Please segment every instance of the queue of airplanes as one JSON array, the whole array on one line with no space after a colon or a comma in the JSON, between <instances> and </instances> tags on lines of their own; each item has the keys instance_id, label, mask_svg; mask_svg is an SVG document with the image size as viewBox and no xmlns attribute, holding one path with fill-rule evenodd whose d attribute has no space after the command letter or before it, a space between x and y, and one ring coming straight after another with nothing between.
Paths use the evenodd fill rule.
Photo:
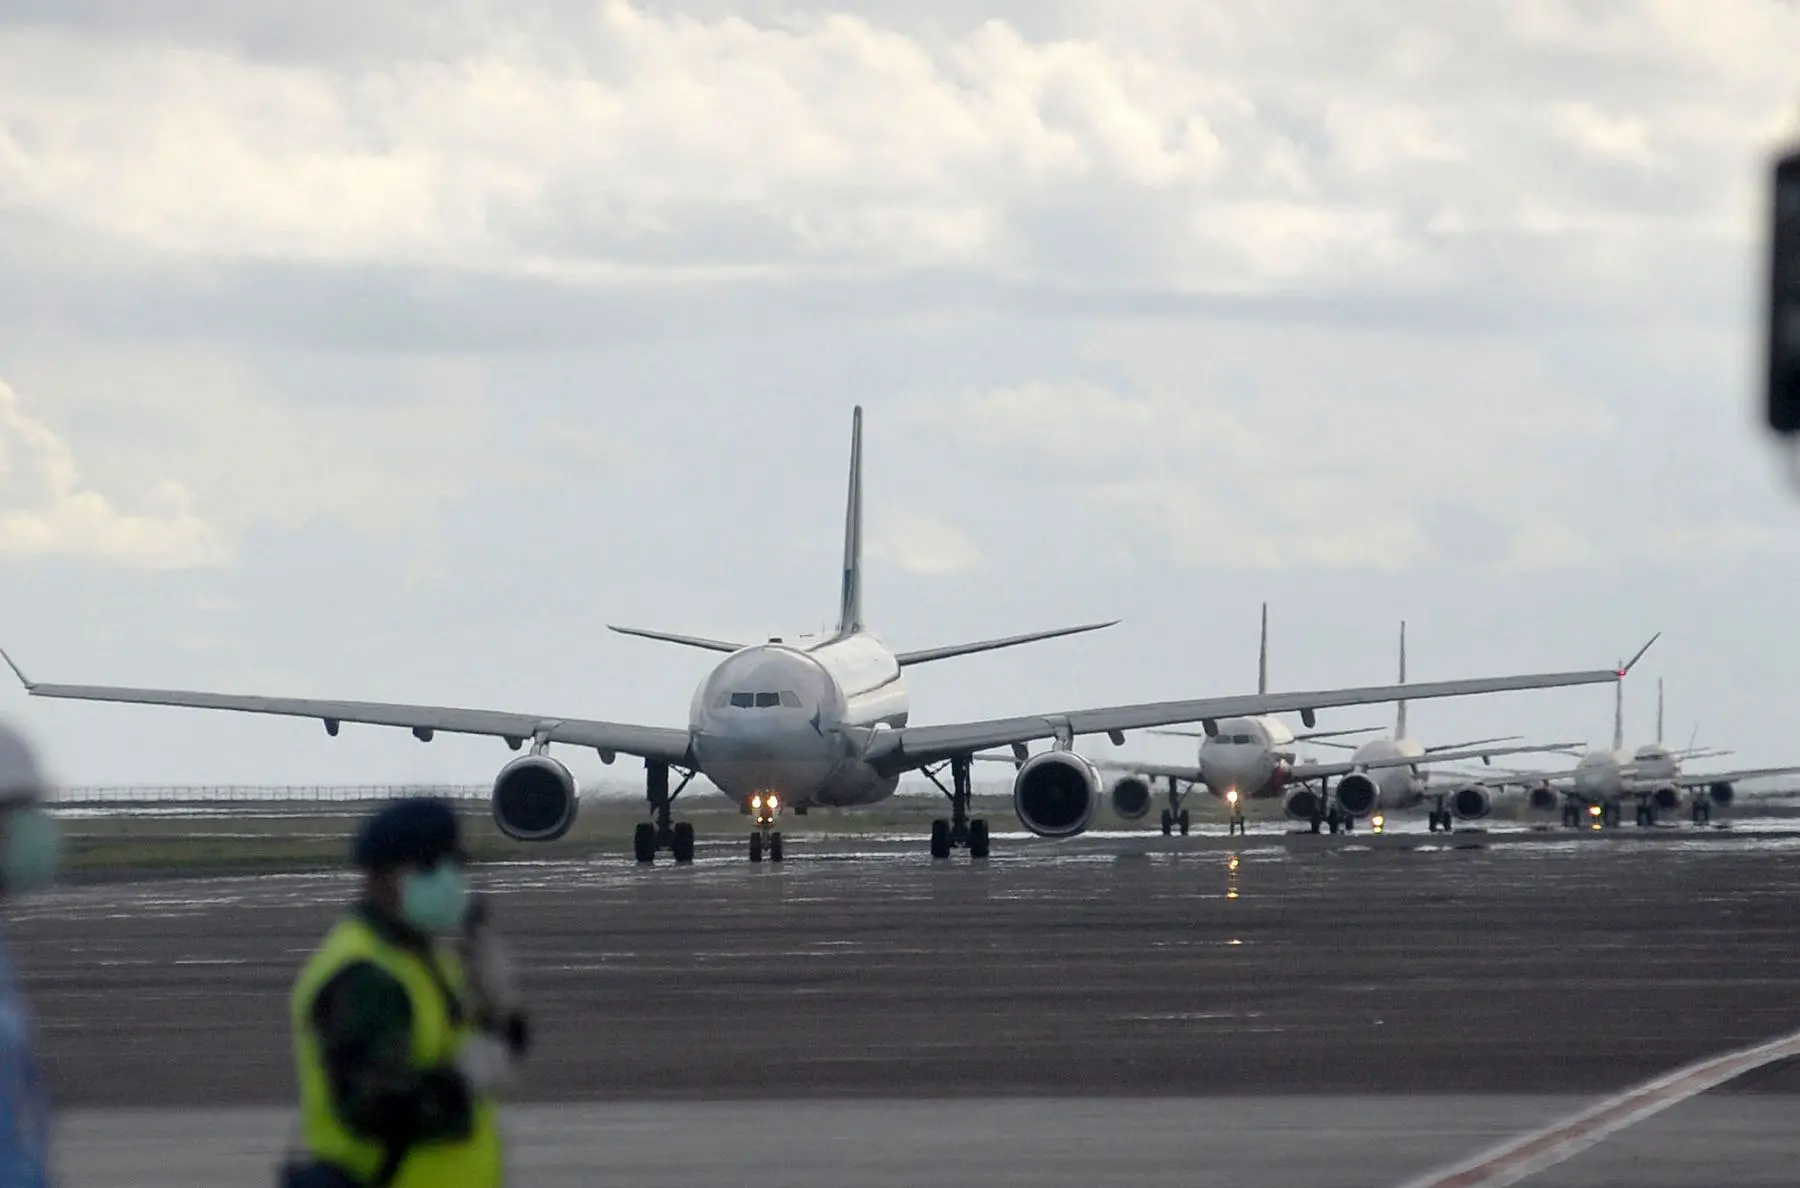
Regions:
<instances>
[{"instance_id":1,"label":"queue of airplanes","mask_svg":"<svg viewBox=\"0 0 1800 1188\"><path fill-rule=\"evenodd\" d=\"M1407 734L1408 701L1621 681L1656 638L1625 663L1592 669L1407 684L1402 626L1400 681L1389 685L1283 692L1268 689L1266 606L1260 681L1256 693L1086 708L936 725L915 725L904 680L908 667L1106 628L1099 622L907 651L890 651L863 618L862 409L853 414L838 622L831 632L741 642L614 625L621 634L725 654L692 694L685 726L638 725L560 715L437 706L32 681L10 655L0 654L31 696L314 718L334 738L345 723L400 727L427 743L439 732L496 737L519 755L500 767L490 802L497 827L517 841L548 841L566 835L580 806L578 783L552 747L591 747L607 765L625 754L643 762L647 818L634 832L634 856L645 864L665 852L680 864L694 856L694 830L674 815L678 796L702 775L753 818L747 850L750 861L783 860L780 812L871 804L894 794L902 775L919 772L944 792L949 811L930 825L929 853L941 860L958 848L979 859L990 854L990 823L972 815L972 762L997 748L1015 765L1011 801L1020 825L1042 838L1068 838L1086 831L1110 793L1100 767L1076 746L1082 737L1106 736L1116 748L1131 733L1202 724L1197 765L1111 764L1110 803L1128 820L1147 815L1156 779L1168 784L1163 832L1189 831L1188 791L1199 788L1225 800L1238 829L1245 800L1280 797L1288 816L1337 830L1394 810L1427 804L1433 830L1488 815L1492 792L1509 786L1586 811L1597 805L1613 821L1625 801L1665 811L1691 791L1696 803L1729 801L1732 781L1794 768L1689 777L1666 747L1594 752L1565 773L1502 772L1431 782L1427 771L1438 764L1564 749L1497 737L1426 748ZM1341 763L1296 763L1291 748L1302 741L1322 744L1367 731L1316 730L1317 710L1389 702L1398 704L1395 735L1362 743ZM1274 715L1297 712L1305 729L1297 735Z\"/></svg>"}]
</instances>

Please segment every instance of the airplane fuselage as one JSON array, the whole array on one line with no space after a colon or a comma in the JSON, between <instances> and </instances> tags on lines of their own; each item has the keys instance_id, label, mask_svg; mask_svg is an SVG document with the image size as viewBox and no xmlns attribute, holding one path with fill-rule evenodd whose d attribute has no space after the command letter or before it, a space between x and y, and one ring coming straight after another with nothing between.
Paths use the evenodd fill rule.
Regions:
<instances>
[{"instance_id":1,"label":"airplane fuselage","mask_svg":"<svg viewBox=\"0 0 1800 1188\"><path fill-rule=\"evenodd\" d=\"M1376 809L1402 809L1417 806L1424 798L1429 778L1427 770L1405 766L1378 768L1364 772L1375 783L1377 791ZM1352 762L1362 764L1412 758L1423 759L1426 754L1423 745L1411 738L1379 738L1364 743L1353 752Z\"/></svg>"},{"instance_id":2,"label":"airplane fuselage","mask_svg":"<svg viewBox=\"0 0 1800 1188\"><path fill-rule=\"evenodd\" d=\"M1206 738L1200 746L1198 766L1204 786L1214 795L1224 797L1234 789L1242 798L1255 799L1279 796L1286 787L1293 760L1294 736L1286 725L1273 716L1253 716L1219 720L1215 734Z\"/></svg>"},{"instance_id":3,"label":"airplane fuselage","mask_svg":"<svg viewBox=\"0 0 1800 1188\"><path fill-rule=\"evenodd\" d=\"M689 726L699 770L735 802L745 804L754 796L775 793L786 807L862 805L881 800L894 792L898 777L882 774L860 760L862 734L869 727L906 725L909 703L900 667L891 652L873 635L861 631L839 638L753 645L728 655L699 685L690 704Z\"/></svg>"}]
</instances>

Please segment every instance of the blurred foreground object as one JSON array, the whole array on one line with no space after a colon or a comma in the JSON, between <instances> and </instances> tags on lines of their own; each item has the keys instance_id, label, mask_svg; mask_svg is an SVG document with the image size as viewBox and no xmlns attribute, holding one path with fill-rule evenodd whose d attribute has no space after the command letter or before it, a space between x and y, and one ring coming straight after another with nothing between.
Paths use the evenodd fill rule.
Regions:
<instances>
[{"instance_id":1,"label":"blurred foreground object","mask_svg":"<svg viewBox=\"0 0 1800 1188\"><path fill-rule=\"evenodd\" d=\"M49 1184L49 1107L34 1049L30 1016L14 975L8 952L0 946L0 1185L40 1188ZM10 897L49 885L55 875L60 851L60 836L55 822L41 806L47 785L29 743L12 728L0 724L0 894Z\"/></svg>"},{"instance_id":2,"label":"blurred foreground object","mask_svg":"<svg viewBox=\"0 0 1800 1188\"><path fill-rule=\"evenodd\" d=\"M281 1173L286 1188L368 1185L402 1188L497 1188L503 1177L496 1097L523 1051L524 1017L516 1002L496 1000L512 991L511 971L487 920L486 905L471 897L464 871L466 860L453 808L440 798L420 797L391 802L366 819L354 843L353 862L364 875L362 899L330 932L296 979L291 1008L300 1101L301 1150L291 1154Z\"/></svg>"},{"instance_id":3,"label":"blurred foreground object","mask_svg":"<svg viewBox=\"0 0 1800 1188\"><path fill-rule=\"evenodd\" d=\"M1776 433L1788 438L1800 433L1800 149L1791 149L1776 161L1772 178L1768 313L1766 414L1769 426Z\"/></svg>"}]
</instances>

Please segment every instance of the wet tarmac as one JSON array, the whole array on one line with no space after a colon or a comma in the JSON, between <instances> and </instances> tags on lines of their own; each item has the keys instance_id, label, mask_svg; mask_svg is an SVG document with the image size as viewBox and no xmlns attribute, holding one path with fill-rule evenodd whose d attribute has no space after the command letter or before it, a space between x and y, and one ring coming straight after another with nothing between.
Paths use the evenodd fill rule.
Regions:
<instances>
[{"instance_id":1,"label":"wet tarmac","mask_svg":"<svg viewBox=\"0 0 1800 1188\"><path fill-rule=\"evenodd\" d=\"M1071 844L1009 842L987 863L931 863L916 841L823 840L792 848L786 864L750 867L731 846L705 849L694 867L639 869L626 860L501 865L486 876L525 967L540 1039L515 1117L532 1170L520 1183L722 1183L753 1165L799 1169L762 1182L863 1182L1360 1184L1396 1181L1600 1094L1800 1025L1800 834L1739 830L1437 838L1094 838ZM155 1181L107 1178L115 1134L213 1159L235 1142L265 1175L279 1113L220 1132L218 1109L291 1100L285 997L294 971L352 890L343 876L291 876L109 884L65 889L13 910L11 930L60 1104L80 1110L68 1120L69 1184ZM1545 1175L1543 1183L1792 1183L1800 1149L1800 1071L1781 1067L1679 1107ZM1701 1151L1729 1136L1750 1162L1732 1179L1669 1178L1668 1149ZM219 1137L210 1148L178 1135L210 1118ZM1611 1162L1643 1157L1660 1180ZM1784 1178L1756 1179L1772 1159Z\"/></svg>"}]
</instances>

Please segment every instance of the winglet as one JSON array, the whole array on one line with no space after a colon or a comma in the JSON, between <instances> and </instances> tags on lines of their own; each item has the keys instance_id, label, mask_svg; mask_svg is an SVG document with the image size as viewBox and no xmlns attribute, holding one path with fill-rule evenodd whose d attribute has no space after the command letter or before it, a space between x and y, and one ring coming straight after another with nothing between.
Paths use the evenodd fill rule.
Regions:
<instances>
[{"instance_id":1,"label":"winglet","mask_svg":"<svg viewBox=\"0 0 1800 1188\"><path fill-rule=\"evenodd\" d=\"M1629 673L1660 637L1660 630L1645 643L1630 660L1620 665L1617 671L1621 678L1629 674Z\"/></svg>"},{"instance_id":2,"label":"winglet","mask_svg":"<svg viewBox=\"0 0 1800 1188\"><path fill-rule=\"evenodd\" d=\"M19 680L28 693L35 688L35 682L31 681L4 649L0 649L0 657Z\"/></svg>"}]
</instances>

